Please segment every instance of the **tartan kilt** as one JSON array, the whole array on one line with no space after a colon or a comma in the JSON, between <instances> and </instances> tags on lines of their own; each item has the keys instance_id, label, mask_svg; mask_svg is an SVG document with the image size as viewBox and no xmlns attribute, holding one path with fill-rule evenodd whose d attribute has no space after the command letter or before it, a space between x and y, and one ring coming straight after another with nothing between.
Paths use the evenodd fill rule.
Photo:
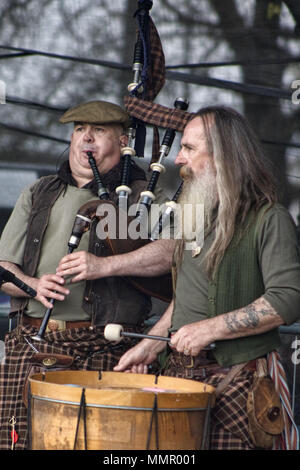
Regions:
<instances>
[{"instance_id":1,"label":"tartan kilt","mask_svg":"<svg viewBox=\"0 0 300 470\"><path fill-rule=\"evenodd\" d=\"M96 327L91 330L87 328L77 328L45 333L45 341L38 342L31 339L31 336L37 333L37 329L31 326L19 326L5 337L5 357L0 367L0 450L10 450L12 445L10 420L14 416L16 420L15 429L18 435L18 439L14 446L14 450L22 450L27 448L27 409L23 401L23 389L32 365L32 360L36 352L26 343L25 336L40 353L68 355L74 357L71 369L82 370L112 370L124 353L137 342L137 340L125 337L118 343L112 343L106 340L103 335L103 327ZM34 366L35 373L48 369Z\"/></svg>"},{"instance_id":2,"label":"tartan kilt","mask_svg":"<svg viewBox=\"0 0 300 470\"><path fill-rule=\"evenodd\" d=\"M217 397L215 405L211 411L210 422L210 429L209 450L251 450L255 449L250 437L248 429L247 402L248 395L253 383L253 371L244 369L237 374L223 392ZM172 360L172 354L170 354L165 367L163 371L163 375L196 380L210 385L216 388L226 375L226 373L215 373L204 378L199 378L199 373L195 370L187 368L178 368L178 363Z\"/></svg>"}]
</instances>

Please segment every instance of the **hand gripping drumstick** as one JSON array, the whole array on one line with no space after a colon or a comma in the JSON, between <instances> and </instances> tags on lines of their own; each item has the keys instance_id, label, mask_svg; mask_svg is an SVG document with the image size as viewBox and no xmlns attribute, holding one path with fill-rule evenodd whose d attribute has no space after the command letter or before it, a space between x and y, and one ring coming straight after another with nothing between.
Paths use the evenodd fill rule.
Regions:
<instances>
[{"instance_id":1,"label":"hand gripping drumstick","mask_svg":"<svg viewBox=\"0 0 300 470\"><path fill-rule=\"evenodd\" d=\"M107 324L104 330L104 337L109 341L120 341L122 338L122 336L126 337L139 338L143 338L163 341L168 342L172 340L168 337L151 335L129 332L125 332L122 325L116 324ZM215 344L213 343L207 348L203 348L206 349L213 349L215 348Z\"/></svg>"}]
</instances>

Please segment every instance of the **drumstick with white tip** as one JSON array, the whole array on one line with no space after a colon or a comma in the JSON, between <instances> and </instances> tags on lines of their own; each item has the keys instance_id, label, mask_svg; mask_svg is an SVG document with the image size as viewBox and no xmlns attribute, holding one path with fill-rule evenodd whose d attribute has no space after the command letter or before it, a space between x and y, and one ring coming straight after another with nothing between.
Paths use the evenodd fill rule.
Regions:
<instances>
[{"instance_id":1,"label":"drumstick with white tip","mask_svg":"<svg viewBox=\"0 0 300 470\"><path fill-rule=\"evenodd\" d=\"M122 336L126 337L139 338L144 338L165 341L169 343L170 339L169 337L157 336L150 335L131 332L125 332L123 326L118 324L107 324L104 330L104 337L109 341L120 341L122 338Z\"/></svg>"},{"instance_id":2,"label":"drumstick with white tip","mask_svg":"<svg viewBox=\"0 0 300 470\"><path fill-rule=\"evenodd\" d=\"M104 337L109 341L119 341L124 337L139 338L143 338L163 341L170 342L172 338L162 336L150 335L138 333L124 331L124 329L122 325L118 324L107 324L104 330ZM215 344L213 343L207 348L209 349L213 349L215 348Z\"/></svg>"}]
</instances>

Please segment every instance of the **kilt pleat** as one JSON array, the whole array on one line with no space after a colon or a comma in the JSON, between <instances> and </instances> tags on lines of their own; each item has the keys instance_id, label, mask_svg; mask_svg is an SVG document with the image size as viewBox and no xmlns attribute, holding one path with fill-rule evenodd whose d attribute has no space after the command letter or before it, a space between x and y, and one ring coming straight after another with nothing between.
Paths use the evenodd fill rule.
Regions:
<instances>
[{"instance_id":1,"label":"kilt pleat","mask_svg":"<svg viewBox=\"0 0 300 470\"><path fill-rule=\"evenodd\" d=\"M223 392L217 397L215 407L211 410L210 423L210 439L209 450L250 450L255 448L251 440L248 430L247 401L249 391L253 382L253 372L249 370L241 370L233 379ZM200 374L190 368L178 367L178 361L172 359L172 353L163 372L164 375L196 380L206 383L215 387L223 380L226 374L222 373L214 373L205 377L200 378Z\"/></svg>"}]
</instances>

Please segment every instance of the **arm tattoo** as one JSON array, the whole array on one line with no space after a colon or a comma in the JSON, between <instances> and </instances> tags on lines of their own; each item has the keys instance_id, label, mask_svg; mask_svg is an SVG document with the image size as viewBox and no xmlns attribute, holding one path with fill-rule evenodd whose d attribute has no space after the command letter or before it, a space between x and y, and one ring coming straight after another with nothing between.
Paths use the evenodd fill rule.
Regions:
<instances>
[{"instance_id":1,"label":"arm tattoo","mask_svg":"<svg viewBox=\"0 0 300 470\"><path fill-rule=\"evenodd\" d=\"M261 298L249 305L241 309L236 310L227 314L225 314L224 319L226 324L229 331L233 332L237 332L241 330L250 329L254 329L259 326L261 319L266 316L276 316L277 314L275 311L265 299Z\"/></svg>"}]
</instances>

